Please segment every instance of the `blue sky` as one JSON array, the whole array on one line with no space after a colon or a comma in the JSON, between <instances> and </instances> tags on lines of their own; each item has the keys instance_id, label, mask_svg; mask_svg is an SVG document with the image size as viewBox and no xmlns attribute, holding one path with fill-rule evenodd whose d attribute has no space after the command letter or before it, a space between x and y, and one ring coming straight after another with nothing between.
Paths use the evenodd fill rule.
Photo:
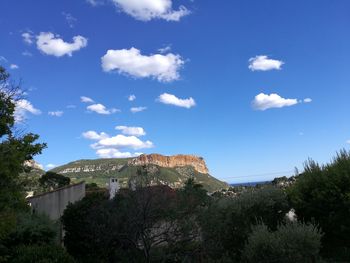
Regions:
<instances>
[{"instance_id":1,"label":"blue sky","mask_svg":"<svg viewBox=\"0 0 350 263\"><path fill-rule=\"evenodd\" d=\"M48 143L48 148L36 160L45 166L52 164L60 165L76 159L134 155L139 153L192 154L204 156L212 175L232 183L267 180L277 176L293 174L294 167L302 168L302 164L309 156L322 163L329 161L338 149L349 148L350 132L349 112L350 52L350 2L346 0L317 0L209 1L141 0L137 1L117 0L88 0L37 1L4 0L1 5L0 30L0 64L6 67L15 79L21 79L28 96L18 106L18 126L22 129L40 134L41 140ZM133 95L137 98L130 102L129 95ZM81 96L91 98L82 102Z\"/></svg>"}]
</instances>

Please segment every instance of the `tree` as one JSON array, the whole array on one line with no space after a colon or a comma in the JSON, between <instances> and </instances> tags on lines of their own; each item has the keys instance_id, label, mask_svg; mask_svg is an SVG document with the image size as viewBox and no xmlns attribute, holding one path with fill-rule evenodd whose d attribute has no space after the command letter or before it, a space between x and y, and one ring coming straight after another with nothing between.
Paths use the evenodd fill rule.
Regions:
<instances>
[{"instance_id":1,"label":"tree","mask_svg":"<svg viewBox=\"0 0 350 263\"><path fill-rule=\"evenodd\" d=\"M16 136L15 123L15 112L16 104L20 98L20 88L11 81L10 76L3 67L0 66L0 223L0 250L7 250L4 246L3 242L16 225L17 215L19 211L28 211L28 207L25 201L25 194L19 179L18 181L19 174L23 172L27 169L24 165L25 161L32 160L35 155L40 154L47 144L37 143L39 136L31 133Z\"/></svg>"},{"instance_id":2,"label":"tree","mask_svg":"<svg viewBox=\"0 0 350 263\"><path fill-rule=\"evenodd\" d=\"M49 171L40 177L39 182L42 187L44 187L44 189L48 189L51 190L63 187L70 184L70 178L53 172Z\"/></svg>"},{"instance_id":3,"label":"tree","mask_svg":"<svg viewBox=\"0 0 350 263\"><path fill-rule=\"evenodd\" d=\"M200 218L200 223L202 232L204 251L209 258L216 259L222 259L223 256L231 260L240 262L243 248L253 225L262 222L267 225L270 229L276 230L277 226L284 220L285 215L289 210L289 205L286 195L283 190L275 187L265 187L260 189L252 189L243 193L236 197L225 197L210 203L208 209L204 210Z\"/></svg>"},{"instance_id":4,"label":"tree","mask_svg":"<svg viewBox=\"0 0 350 263\"><path fill-rule=\"evenodd\" d=\"M350 153L342 149L335 157L331 163L322 166L312 160L305 163L304 171L297 179L295 183L288 190L288 196L299 220L303 220L307 222L316 222L324 232L323 243L323 253L328 254L339 255L341 250L347 254L343 260L350 260L350 164Z\"/></svg>"},{"instance_id":5,"label":"tree","mask_svg":"<svg viewBox=\"0 0 350 263\"><path fill-rule=\"evenodd\" d=\"M279 225L276 231L269 230L267 226L262 223L252 227L252 231L249 235L243 253L243 262L253 262L251 263L260 262L291 263L300 263L315 262L319 259L319 255L321 244L321 239L322 235L319 229L312 224L296 223L288 223L284 225Z\"/></svg>"}]
</instances>

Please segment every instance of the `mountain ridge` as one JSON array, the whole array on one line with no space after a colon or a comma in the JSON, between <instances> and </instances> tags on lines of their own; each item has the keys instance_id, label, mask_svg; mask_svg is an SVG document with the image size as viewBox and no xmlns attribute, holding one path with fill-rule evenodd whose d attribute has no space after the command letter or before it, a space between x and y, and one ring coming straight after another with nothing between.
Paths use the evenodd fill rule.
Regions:
<instances>
[{"instance_id":1,"label":"mountain ridge","mask_svg":"<svg viewBox=\"0 0 350 263\"><path fill-rule=\"evenodd\" d=\"M128 187L128 183L130 179L137 174L137 170L142 166L146 166L151 178L151 183L158 183L165 184L173 188L177 188L182 187L187 179L191 177L209 191L215 191L229 186L225 183L211 176L203 158L193 155L180 154L172 156L166 156L159 154L144 154L137 157L125 158L95 159L83 159L71 162L53 169L51 171L70 177L73 182L84 180L88 183L96 183L104 188L110 177L115 177L119 179L122 187Z\"/></svg>"}]
</instances>

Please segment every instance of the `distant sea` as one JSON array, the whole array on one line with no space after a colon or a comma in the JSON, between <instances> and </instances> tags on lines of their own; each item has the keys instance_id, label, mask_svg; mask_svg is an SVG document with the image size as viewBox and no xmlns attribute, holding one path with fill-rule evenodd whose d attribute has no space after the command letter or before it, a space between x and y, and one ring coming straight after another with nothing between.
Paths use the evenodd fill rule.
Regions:
<instances>
[{"instance_id":1,"label":"distant sea","mask_svg":"<svg viewBox=\"0 0 350 263\"><path fill-rule=\"evenodd\" d=\"M235 183L229 185L231 186L256 186L256 185L269 183L272 181L261 181L257 182L251 182L239 183Z\"/></svg>"}]
</instances>

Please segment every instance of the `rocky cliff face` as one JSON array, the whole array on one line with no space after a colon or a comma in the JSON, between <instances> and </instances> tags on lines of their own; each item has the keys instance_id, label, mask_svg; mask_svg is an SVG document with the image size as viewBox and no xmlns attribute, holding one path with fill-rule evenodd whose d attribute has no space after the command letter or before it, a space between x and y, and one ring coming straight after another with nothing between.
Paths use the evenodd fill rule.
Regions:
<instances>
[{"instance_id":1,"label":"rocky cliff face","mask_svg":"<svg viewBox=\"0 0 350 263\"><path fill-rule=\"evenodd\" d=\"M142 165L151 165L149 164L157 165L161 167L170 168L189 166L192 166L197 172L205 174L210 173L203 158L191 155L183 155L165 156L158 154L149 154L147 155L143 154L138 157L133 159L129 161L129 165L139 166Z\"/></svg>"}]
</instances>

